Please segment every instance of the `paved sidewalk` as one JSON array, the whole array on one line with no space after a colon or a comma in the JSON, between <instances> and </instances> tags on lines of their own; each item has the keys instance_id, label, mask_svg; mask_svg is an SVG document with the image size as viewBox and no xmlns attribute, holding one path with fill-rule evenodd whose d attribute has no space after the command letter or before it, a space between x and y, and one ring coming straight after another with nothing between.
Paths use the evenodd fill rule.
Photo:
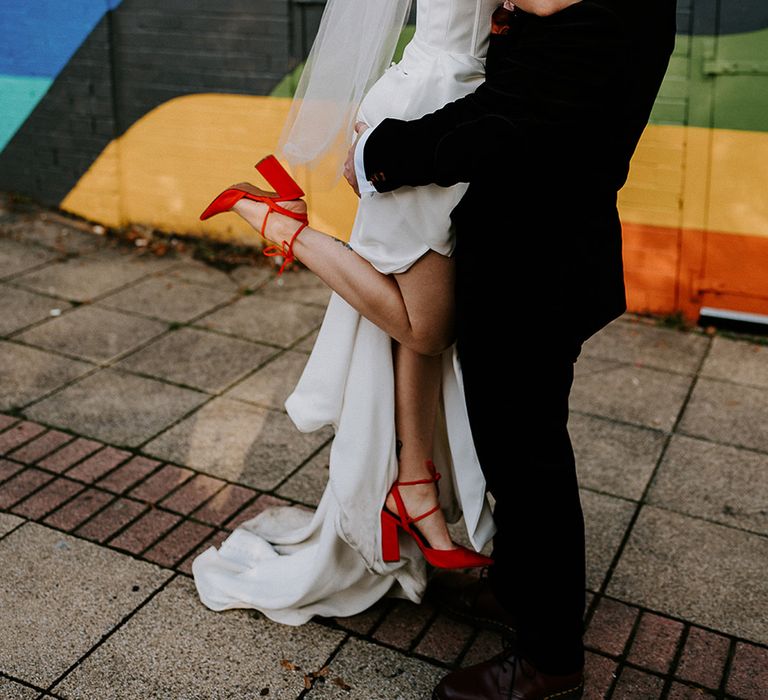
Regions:
<instances>
[{"instance_id":1,"label":"paved sidewalk","mask_svg":"<svg viewBox=\"0 0 768 700\"><path fill-rule=\"evenodd\" d=\"M12 699L282 698L425 699L445 671L485 658L501 648L499 636L448 620L438 609L387 600L353 619L316 620L298 629L274 624L252 611L211 612L200 603L189 572L193 557L271 503L315 506L326 478L330 431L300 435L281 408L285 397L299 377L330 292L307 271L286 273L281 286L267 267L242 265L227 274L180 253L155 256L36 216L10 216L0 224L0 695ZM737 338L664 328L650 321L626 316L589 341L578 362L571 417L588 532L588 698L768 698L768 347Z\"/></svg>"}]
</instances>

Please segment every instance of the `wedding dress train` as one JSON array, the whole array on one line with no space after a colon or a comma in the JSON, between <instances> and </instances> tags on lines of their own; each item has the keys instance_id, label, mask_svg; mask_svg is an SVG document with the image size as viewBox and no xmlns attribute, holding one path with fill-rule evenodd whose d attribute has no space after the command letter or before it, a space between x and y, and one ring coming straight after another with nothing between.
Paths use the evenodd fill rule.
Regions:
<instances>
[{"instance_id":1,"label":"wedding dress train","mask_svg":"<svg viewBox=\"0 0 768 700\"><path fill-rule=\"evenodd\" d=\"M329 480L315 512L296 507L273 507L237 527L217 549L211 546L193 560L192 571L200 599L210 609L254 608L276 621L297 626L315 616L348 616L362 611L387 594L420 602L426 586L426 564L413 539L401 537L401 561L384 563L381 551L380 512L396 473L393 363L390 337L333 292L315 345L300 380L284 406L299 431L310 432L330 424L336 433L330 451ZM399 64L393 64L367 93L357 117L374 127L385 117L415 119L474 90L482 80L492 13L499 0L418 0L416 32ZM465 183L449 187L402 188L389 194L363 194L350 240L352 248L384 273L403 272L429 249L448 255L454 250L449 214L466 191ZM454 345L442 354L442 389L433 459L441 475L439 498L448 523L463 516L470 542L479 551L495 533L484 479L473 444L463 393L461 370Z\"/></svg>"}]
</instances>

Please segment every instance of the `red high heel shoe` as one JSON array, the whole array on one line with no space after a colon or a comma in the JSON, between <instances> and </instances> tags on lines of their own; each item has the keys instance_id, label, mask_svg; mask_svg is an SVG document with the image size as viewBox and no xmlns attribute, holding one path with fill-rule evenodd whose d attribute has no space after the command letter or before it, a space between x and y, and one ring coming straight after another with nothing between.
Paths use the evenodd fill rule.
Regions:
<instances>
[{"instance_id":1,"label":"red high heel shoe","mask_svg":"<svg viewBox=\"0 0 768 700\"><path fill-rule=\"evenodd\" d=\"M290 241L282 241L281 245L269 245L263 249L264 255L270 257L281 256L285 259L277 274L281 275L287 265L294 260L293 247L296 238L308 224L308 214L292 211L280 206L277 202L298 200L305 195L303 191L273 155L269 155L257 163L255 167L275 190L274 194L264 191L247 182L241 182L225 190L216 197L200 216L200 220L205 220L217 214L229 211L242 197L267 204L269 208L261 228L261 235L267 240L264 233L269 215L274 211L301 222L301 225L292 236Z\"/></svg>"},{"instance_id":2,"label":"red high heel shoe","mask_svg":"<svg viewBox=\"0 0 768 700\"><path fill-rule=\"evenodd\" d=\"M400 559L398 528L402 529L414 538L428 563L437 568L450 569L459 569L492 565L494 560L460 545L450 550L435 549L429 546L424 537L411 525L435 512L440 508L439 504L433 508L416 517L411 517L406 509L399 490L400 486L437 482L441 476L432 461L428 459L427 464L432 478L410 481L395 481L392 486L390 492L394 496L398 511L397 515L388 510L385 505L381 512L382 542L382 553L384 562L394 562Z\"/></svg>"}]
</instances>

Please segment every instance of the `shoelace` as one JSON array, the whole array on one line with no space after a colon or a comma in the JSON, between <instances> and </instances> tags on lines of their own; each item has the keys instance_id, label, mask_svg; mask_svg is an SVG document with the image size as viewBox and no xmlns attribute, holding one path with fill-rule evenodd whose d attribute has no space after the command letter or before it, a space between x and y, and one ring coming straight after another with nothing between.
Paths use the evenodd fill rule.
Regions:
<instances>
[{"instance_id":1,"label":"shoelace","mask_svg":"<svg viewBox=\"0 0 768 700\"><path fill-rule=\"evenodd\" d=\"M514 645L508 644L503 647L503 650L500 655L502 658L502 670L511 670L511 677L508 688L508 698L512 698L513 693L519 667L523 674L532 679L535 675L535 669L524 661L522 657L518 655ZM531 670L526 670L527 665Z\"/></svg>"}]
</instances>

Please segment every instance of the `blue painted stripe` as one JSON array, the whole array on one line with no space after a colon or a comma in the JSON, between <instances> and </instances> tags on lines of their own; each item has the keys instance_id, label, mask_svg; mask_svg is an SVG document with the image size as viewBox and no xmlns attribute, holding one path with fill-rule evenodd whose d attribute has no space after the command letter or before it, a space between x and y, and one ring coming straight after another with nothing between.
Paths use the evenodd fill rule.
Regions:
<instances>
[{"instance_id":1,"label":"blue painted stripe","mask_svg":"<svg viewBox=\"0 0 768 700\"><path fill-rule=\"evenodd\" d=\"M120 5L120 0L25 0L13 2L9 0L0 0L0 34L3 46L0 52L0 74L55 78L107 11Z\"/></svg>"},{"instance_id":2,"label":"blue painted stripe","mask_svg":"<svg viewBox=\"0 0 768 700\"><path fill-rule=\"evenodd\" d=\"M0 75L0 138L0 151L2 151L18 129L23 123L53 82L52 78L38 77L24 77L4 75Z\"/></svg>"}]
</instances>

